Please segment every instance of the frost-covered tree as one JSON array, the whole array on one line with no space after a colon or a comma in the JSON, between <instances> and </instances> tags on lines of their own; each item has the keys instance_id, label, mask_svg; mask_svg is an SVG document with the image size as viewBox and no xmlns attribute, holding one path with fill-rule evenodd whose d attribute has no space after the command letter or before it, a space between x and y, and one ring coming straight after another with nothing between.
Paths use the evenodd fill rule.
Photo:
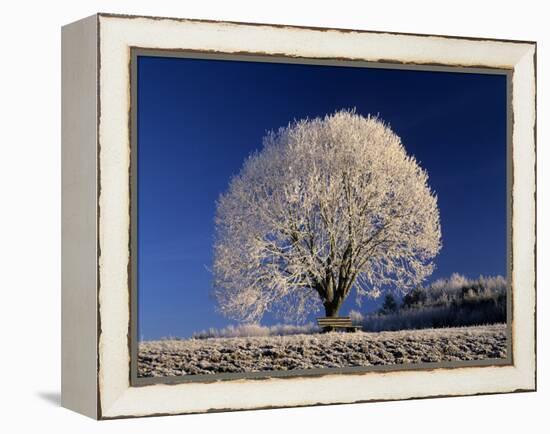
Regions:
<instances>
[{"instance_id":1,"label":"frost-covered tree","mask_svg":"<svg viewBox=\"0 0 550 434\"><path fill-rule=\"evenodd\" d=\"M427 174L406 151L399 137L377 117L362 117L354 111L343 110L324 117L297 121L264 136L263 149L249 157L238 175L231 180L228 191L220 196L217 207L214 253L214 293L220 311L228 317L244 321L258 321L266 311L274 311L287 320L304 318L307 313L323 305L327 316L337 316L344 300L355 288L357 304L365 294L376 297L384 290L406 292L433 272L433 259L440 249L440 223L436 196L429 186Z\"/></svg>"}]
</instances>

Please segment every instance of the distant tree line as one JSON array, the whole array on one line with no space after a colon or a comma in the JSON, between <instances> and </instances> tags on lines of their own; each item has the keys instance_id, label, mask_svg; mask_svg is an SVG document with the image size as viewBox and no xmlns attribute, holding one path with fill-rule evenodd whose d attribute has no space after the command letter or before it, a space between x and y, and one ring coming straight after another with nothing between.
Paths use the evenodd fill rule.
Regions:
<instances>
[{"instance_id":1,"label":"distant tree line","mask_svg":"<svg viewBox=\"0 0 550 434\"><path fill-rule=\"evenodd\" d=\"M362 325L365 331L374 331L450 327L505 323L507 315L507 281L501 276L487 277L481 276L477 279L470 279L455 273L448 279L440 279L425 287L418 287L412 290L400 299L391 294L386 295L381 307L377 312L365 316L355 311L349 312L353 320L357 323Z\"/></svg>"}]
</instances>

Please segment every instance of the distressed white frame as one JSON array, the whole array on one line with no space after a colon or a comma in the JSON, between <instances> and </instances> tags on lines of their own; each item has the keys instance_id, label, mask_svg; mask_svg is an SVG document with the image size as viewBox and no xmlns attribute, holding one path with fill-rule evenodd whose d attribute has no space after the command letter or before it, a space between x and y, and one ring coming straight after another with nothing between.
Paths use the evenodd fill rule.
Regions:
<instances>
[{"instance_id":1,"label":"distressed white frame","mask_svg":"<svg viewBox=\"0 0 550 434\"><path fill-rule=\"evenodd\" d=\"M98 280L97 385L94 409L86 407L82 412L100 418L203 412L226 409L244 409L416 398L535 390L536 386L535 323L535 55L536 43L431 36L317 29L279 26L104 15L95 15L98 41L98 159L97 163L98 203ZM260 381L244 379L203 383L159 384L131 387L128 337L130 310L128 281L130 205L129 174L130 154L129 111L130 101L130 47L208 51L226 53L274 54L295 57L331 59L337 58L419 64L432 64L513 69L512 208L513 365L445 369L324 375L319 377L271 378ZM75 408L71 401L64 405Z\"/></svg>"}]
</instances>

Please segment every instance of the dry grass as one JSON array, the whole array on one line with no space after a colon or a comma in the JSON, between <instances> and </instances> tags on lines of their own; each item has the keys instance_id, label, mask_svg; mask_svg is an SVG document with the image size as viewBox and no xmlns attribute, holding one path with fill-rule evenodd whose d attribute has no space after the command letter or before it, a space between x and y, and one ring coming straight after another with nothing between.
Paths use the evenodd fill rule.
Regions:
<instances>
[{"instance_id":1,"label":"dry grass","mask_svg":"<svg viewBox=\"0 0 550 434\"><path fill-rule=\"evenodd\" d=\"M506 357L506 325L501 324L486 326L370 333L365 332L347 333L335 332L323 334L304 334L285 336L245 337L152 341L140 343L138 369L139 377L177 376L198 374L233 373L267 371L399 364L464 360L477 360Z\"/></svg>"}]
</instances>

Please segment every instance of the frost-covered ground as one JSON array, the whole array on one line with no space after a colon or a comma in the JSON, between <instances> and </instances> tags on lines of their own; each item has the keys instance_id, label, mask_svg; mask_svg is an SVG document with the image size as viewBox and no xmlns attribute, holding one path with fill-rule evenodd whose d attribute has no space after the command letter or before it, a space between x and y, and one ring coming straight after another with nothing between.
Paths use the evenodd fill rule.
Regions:
<instances>
[{"instance_id":1,"label":"frost-covered ground","mask_svg":"<svg viewBox=\"0 0 550 434\"><path fill-rule=\"evenodd\" d=\"M440 329L432 329L369 333L365 332L347 333L338 332L281 336L221 338L149 341L140 343L138 369L140 377L173 376L200 374L228 373L344 367L466 360L477 360L506 357L506 325L498 325Z\"/></svg>"}]
</instances>

